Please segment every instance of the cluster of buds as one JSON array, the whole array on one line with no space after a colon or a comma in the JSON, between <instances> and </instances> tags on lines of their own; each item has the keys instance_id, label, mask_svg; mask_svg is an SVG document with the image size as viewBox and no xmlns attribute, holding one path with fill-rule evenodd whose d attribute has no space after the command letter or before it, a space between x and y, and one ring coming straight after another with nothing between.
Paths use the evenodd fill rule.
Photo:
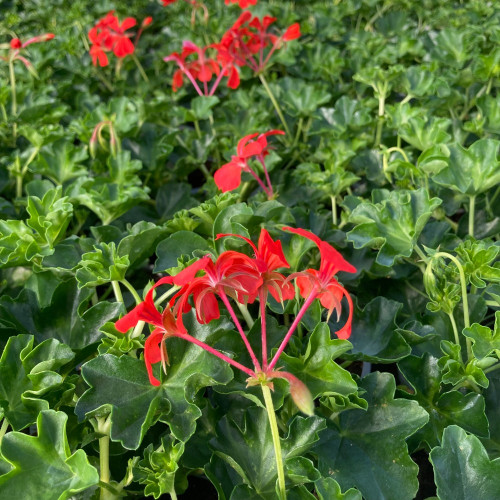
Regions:
<instances>
[{"instance_id":1,"label":"cluster of buds","mask_svg":"<svg viewBox=\"0 0 500 500\"><path fill-rule=\"evenodd\" d=\"M137 44L144 28L151 24L152 18L147 16L142 22L140 28L135 36L134 42L131 41L132 34L126 32L137 25L137 21L131 17L126 18L120 23L118 19L111 10L108 14L98 21L96 25L90 30L88 35L91 43L90 54L94 65L104 67L108 65L109 61L107 53L111 52L121 60L125 57L134 53Z\"/></svg>"},{"instance_id":2,"label":"cluster of buds","mask_svg":"<svg viewBox=\"0 0 500 500\"><path fill-rule=\"evenodd\" d=\"M279 36L270 32L271 26L277 19L265 15L262 20L257 17L253 17L249 11L244 11L235 23L223 36L220 43L199 47L188 41L184 42L181 54L174 52L163 60L168 61L175 61L179 68L174 74L172 87L175 92L183 85L183 76L187 77L199 95L209 96L213 95L223 77L228 76L228 87L234 89L238 87L240 82L238 67L248 66L257 74L262 73L268 64L273 53L283 46L285 42L293 40L300 36L300 28L298 23L291 25L284 33ZM210 87L209 83L215 75L215 81ZM207 56L208 51L214 52L212 57ZM203 91L197 82L201 82L203 86Z\"/></svg>"},{"instance_id":3,"label":"cluster of buds","mask_svg":"<svg viewBox=\"0 0 500 500\"><path fill-rule=\"evenodd\" d=\"M254 256L231 250L223 251L214 262L211 255L207 255L191 264L178 274L160 279L149 291L144 301L115 323L117 330L124 333L142 321L155 327L145 342L144 358L150 381L155 386L161 385L161 381L154 375L153 365L160 363L165 374L169 363L166 346L166 339L176 337L195 344L228 363L248 376L248 386L266 384L272 387L272 379L283 378L289 382L291 395L298 407L307 414L313 414L313 401L305 385L292 374L281 371L276 365L280 357L307 310L316 298L328 310L328 319L335 309L339 320L341 311L341 301L345 297L349 306L349 314L346 324L336 333L339 338L346 339L351 335L352 301L347 291L333 276L340 271L353 273L357 270L343 258L332 246L309 231L284 226L284 230L312 240L319 249L321 258L320 269L309 269L293 273L287 277L276 270L290 267L285 257L279 240L273 240L266 230L262 229L257 246L245 237L234 234L219 234L216 239L234 237L244 239L252 248ZM198 323L207 324L220 317L219 300L225 306L250 356L253 366L246 366L193 336L187 331L183 322L183 315L194 307ZM272 359L268 359L266 324L266 306L269 294L280 303L295 298L294 280L301 296L305 299ZM261 344L262 360L258 359L233 308L231 301L236 302L243 306L253 303L259 301L261 329ZM167 294L175 293L160 313L154 301L155 289L161 285L175 286Z\"/></svg>"},{"instance_id":4,"label":"cluster of buds","mask_svg":"<svg viewBox=\"0 0 500 500\"><path fill-rule=\"evenodd\" d=\"M251 174L266 194L268 199L272 199L274 195L272 186L268 171L265 162L265 158L269 153L267 137L271 135L284 135L284 132L279 130L273 130L263 133L255 133L245 136L238 142L237 149L237 154L232 156L231 161L219 168L214 175L214 179L217 186L221 191L226 192L238 188L241 183L241 178L242 172L247 172ZM261 165L263 169L266 182L264 183L249 163L250 159L256 159Z\"/></svg>"},{"instance_id":5,"label":"cluster of buds","mask_svg":"<svg viewBox=\"0 0 500 500\"><path fill-rule=\"evenodd\" d=\"M11 39L10 43L0 45L0 48L8 48L9 52L8 56L0 56L1 59L7 62L12 62L16 60L21 61L30 72L36 77L37 75L35 70L32 65L25 56L22 55L23 49L34 43L38 43L48 41L54 38L56 36L50 32L45 34L30 38L23 42L20 38L15 38Z\"/></svg>"},{"instance_id":6,"label":"cluster of buds","mask_svg":"<svg viewBox=\"0 0 500 500\"><path fill-rule=\"evenodd\" d=\"M112 120L103 120L96 125L92 133L89 145L90 154L92 158L96 158L97 146L98 143L104 150L109 150L114 158L121 149L120 141ZM107 142L103 136L103 132L106 128L109 133L109 149L107 145Z\"/></svg>"}]
</instances>

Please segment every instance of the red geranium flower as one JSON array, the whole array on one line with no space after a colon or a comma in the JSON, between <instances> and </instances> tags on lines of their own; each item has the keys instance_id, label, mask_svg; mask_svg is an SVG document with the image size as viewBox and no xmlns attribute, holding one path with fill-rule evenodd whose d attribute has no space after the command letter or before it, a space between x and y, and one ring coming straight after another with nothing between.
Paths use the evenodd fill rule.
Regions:
<instances>
[{"instance_id":1,"label":"red geranium flower","mask_svg":"<svg viewBox=\"0 0 500 500\"><path fill-rule=\"evenodd\" d=\"M0 60L1 59L7 62L10 61L20 60L31 73L35 76L37 76L36 72L31 64L25 57L21 55L21 50L34 43L39 43L51 40L56 36L51 33L47 33L38 36L32 37L28 39L24 42L18 38L12 38L9 43L10 49L8 57L0 56Z\"/></svg>"},{"instance_id":2,"label":"red geranium flower","mask_svg":"<svg viewBox=\"0 0 500 500\"><path fill-rule=\"evenodd\" d=\"M238 5L241 9L245 9L251 6L253 6L257 4L257 0L225 0L225 4L227 5L232 4L238 4Z\"/></svg>"},{"instance_id":3,"label":"red geranium flower","mask_svg":"<svg viewBox=\"0 0 500 500\"><path fill-rule=\"evenodd\" d=\"M151 24L152 18L147 16L141 24L140 28L136 35L133 43L129 38L133 35L126 32L135 26L137 22L134 18L130 17L124 19L121 23L114 14L114 11L111 11L98 21L94 27L90 30L88 35L91 43L90 54L94 65L103 67L109 65L109 60L106 52L112 51L116 57L121 59L134 53L136 46L144 28Z\"/></svg>"},{"instance_id":4,"label":"red geranium flower","mask_svg":"<svg viewBox=\"0 0 500 500\"><path fill-rule=\"evenodd\" d=\"M237 69L231 64L226 64L222 68L216 59L207 56L207 51L213 49L214 45L210 45L203 47L199 47L195 44L189 41L183 41L183 49L180 54L175 52L164 58L166 62L171 61L175 61L180 68L174 73L172 85L173 91L176 92L184 83L183 76L185 75L190 81L199 95L204 96L208 96L213 95L221 80L224 76L228 77L227 83L228 87L234 89L239 86L239 75ZM210 90L208 85L214 76L217 76ZM203 84L203 92L198 84L197 80ZM188 60L192 55L196 55L195 59Z\"/></svg>"},{"instance_id":5,"label":"red geranium flower","mask_svg":"<svg viewBox=\"0 0 500 500\"><path fill-rule=\"evenodd\" d=\"M271 135L284 135L284 132L279 130L273 130L263 133L255 133L245 136L238 142L237 149L237 155L231 157L231 161L218 169L214 176L214 180L218 188L225 192L238 188L241 183L241 176L242 172L248 172L252 175L262 188L269 198L273 198L273 191L268 172L265 163L265 156L269 155L267 137ZM262 165L266 179L267 187L261 180L257 174L250 166L248 162L254 156Z\"/></svg>"},{"instance_id":6,"label":"red geranium flower","mask_svg":"<svg viewBox=\"0 0 500 500\"><path fill-rule=\"evenodd\" d=\"M243 66L248 66L256 73L261 73L267 65L274 51L282 47L284 42L290 41L300 37L300 27L298 23L291 25L283 34L279 36L271 32L270 28L277 18L269 16L265 16L261 19L254 17L248 11L244 11L230 29L225 33L217 47L219 52L219 59L225 62L232 61L234 65ZM267 54L264 52L269 48Z\"/></svg>"}]
</instances>

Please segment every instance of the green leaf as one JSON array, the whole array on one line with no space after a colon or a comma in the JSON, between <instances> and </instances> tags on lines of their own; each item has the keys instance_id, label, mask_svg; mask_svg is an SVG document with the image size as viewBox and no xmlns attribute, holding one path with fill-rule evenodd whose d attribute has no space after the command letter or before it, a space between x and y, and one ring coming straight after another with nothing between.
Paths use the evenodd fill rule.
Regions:
<instances>
[{"instance_id":1,"label":"green leaf","mask_svg":"<svg viewBox=\"0 0 500 500\"><path fill-rule=\"evenodd\" d=\"M478 288L484 288L488 284L484 281L491 283L500 283L500 265L496 259L500 251L500 247L492 242L485 240L477 241L469 238L454 249L461 261L465 274L470 281L472 285Z\"/></svg>"},{"instance_id":2,"label":"green leaf","mask_svg":"<svg viewBox=\"0 0 500 500\"><path fill-rule=\"evenodd\" d=\"M157 258L155 265L154 272L164 272L179 265L179 260L186 254L190 260L193 256L193 253L198 251L201 252L210 250L207 240L201 236L191 231L178 231L159 243L156 250Z\"/></svg>"},{"instance_id":3,"label":"green leaf","mask_svg":"<svg viewBox=\"0 0 500 500\"><path fill-rule=\"evenodd\" d=\"M378 202L362 202L349 214L349 221L356 225L347 235L348 241L352 242L355 248L362 248L368 246L380 249L375 262L388 267L392 266L397 259L403 257L410 257L420 234L435 208L441 204L441 200L437 198L430 199L427 191L423 188L415 191L374 191L374 198L379 197L384 201Z\"/></svg>"},{"instance_id":4,"label":"green leaf","mask_svg":"<svg viewBox=\"0 0 500 500\"><path fill-rule=\"evenodd\" d=\"M313 398L323 395L345 397L357 392L357 386L350 373L339 366L334 360L342 355L352 347L349 341L330 338L330 329L326 323L320 323L310 335L305 354L298 357L291 357L284 353L281 355L279 365L284 364L285 370L293 374L307 386Z\"/></svg>"},{"instance_id":5,"label":"green leaf","mask_svg":"<svg viewBox=\"0 0 500 500\"><path fill-rule=\"evenodd\" d=\"M127 270L130 264L128 256L125 255L120 257L116 248L116 246L113 242L109 244L104 243L94 246L94 251L83 254L82 259L76 272L76 277L79 288L88 287L93 287L115 281L120 281L124 279Z\"/></svg>"},{"instance_id":6,"label":"green leaf","mask_svg":"<svg viewBox=\"0 0 500 500\"><path fill-rule=\"evenodd\" d=\"M175 491L175 484L176 474L179 469L179 461L184 452L184 442L176 442L173 436L169 435L161 439L161 447L155 451L151 443L144 451L144 458L133 468L134 476L134 480L138 480L140 484L146 485L143 493L147 496L153 496L156 500L162 495Z\"/></svg>"},{"instance_id":7,"label":"green leaf","mask_svg":"<svg viewBox=\"0 0 500 500\"><path fill-rule=\"evenodd\" d=\"M66 229L73 215L73 205L68 202L68 197L62 197L62 187L47 191L41 200L35 196L29 196L28 201L27 210L30 216L27 220L27 225L33 229L39 237L49 248L53 248L54 244L58 241L64 238Z\"/></svg>"},{"instance_id":8,"label":"green leaf","mask_svg":"<svg viewBox=\"0 0 500 500\"><path fill-rule=\"evenodd\" d=\"M476 393L463 394L459 391L441 392L441 374L438 364L438 359L426 353L422 357L410 356L399 362L398 366L406 379L415 390L414 394L404 395L409 399L416 401L429 413L429 422L412 437L412 441L418 443L424 441L432 448L440 444L443 431L448 425L457 424L469 431L481 436L488 436L488 423L484 411L485 407L484 398Z\"/></svg>"},{"instance_id":9,"label":"green leaf","mask_svg":"<svg viewBox=\"0 0 500 500\"><path fill-rule=\"evenodd\" d=\"M467 337L471 338L473 342L472 350L475 357L480 360L485 358L495 351L500 351L500 311L496 311L495 316L495 323L494 330L492 330L486 326L481 325L477 323L472 324L470 327L463 330L463 334Z\"/></svg>"},{"instance_id":10,"label":"green leaf","mask_svg":"<svg viewBox=\"0 0 500 500\"><path fill-rule=\"evenodd\" d=\"M25 367L23 366L22 361L33 349L33 336L27 335L19 335L14 337L10 337L0 359L0 415L4 415L14 430L21 430L31 424L34 423L40 411L45 410L49 408L48 402L44 400L23 396L25 392L33 389L33 383L28 377L28 373Z\"/></svg>"},{"instance_id":11,"label":"green leaf","mask_svg":"<svg viewBox=\"0 0 500 500\"><path fill-rule=\"evenodd\" d=\"M188 119L190 121L201 120L205 120L212 116L212 110L220 101L218 97L214 96L197 96L191 100L191 113L187 113Z\"/></svg>"},{"instance_id":12,"label":"green leaf","mask_svg":"<svg viewBox=\"0 0 500 500\"><path fill-rule=\"evenodd\" d=\"M461 347L444 339L441 343L441 350L445 355L438 360L438 365L442 372L442 382L445 383L455 385L468 381L472 382L482 387L488 387L488 380L479 364L477 360L473 358L469 362L464 365L462 361Z\"/></svg>"},{"instance_id":13,"label":"green leaf","mask_svg":"<svg viewBox=\"0 0 500 500\"><path fill-rule=\"evenodd\" d=\"M22 220L0 220L0 263L2 267L8 267L26 265L34 258L38 256L49 255L52 251L46 247L42 250L42 244L36 240L33 232Z\"/></svg>"},{"instance_id":14,"label":"green leaf","mask_svg":"<svg viewBox=\"0 0 500 500\"><path fill-rule=\"evenodd\" d=\"M40 413L37 420L38 433L36 437L17 432L10 432L2 439L0 460L11 464L13 469L0 477L0 497L5 498L37 498L45 500L62 500L69 499L75 494L97 484L100 480L97 470L89 464L85 452L81 449L71 454L66 435L66 425L68 417L65 413L47 410Z\"/></svg>"},{"instance_id":15,"label":"green leaf","mask_svg":"<svg viewBox=\"0 0 500 500\"><path fill-rule=\"evenodd\" d=\"M232 371L228 365L199 347L177 338L166 340L170 365L160 387L150 385L144 362L128 356L117 357L109 354L102 355L86 363L82 368L82 376L90 387L78 401L75 411L80 420L93 415L111 412L111 440L121 442L126 449L137 449L147 430L159 420L169 424L173 435L181 441L185 441L194 433L197 419L201 416L201 412L194 402L197 392L205 386L228 383L232 377ZM191 314L186 319L186 327L192 336L211 345L212 338L229 327L229 323L224 321L213 321L208 325L199 325Z\"/></svg>"},{"instance_id":16,"label":"green leaf","mask_svg":"<svg viewBox=\"0 0 500 500\"><path fill-rule=\"evenodd\" d=\"M468 500L472 498L485 499L491 499L500 498L500 483L498 479L500 472L500 459L490 461L486 451L477 437L473 435L467 435L465 431L456 425L451 425L444 431L442 445L433 449L430 454L430 460L434 467L434 472L438 495L441 500Z\"/></svg>"},{"instance_id":17,"label":"green leaf","mask_svg":"<svg viewBox=\"0 0 500 500\"><path fill-rule=\"evenodd\" d=\"M23 333L34 335L37 341L41 342L46 339L57 339L74 349L82 349L99 340L101 336L99 329L106 322L116 318L123 307L122 303L101 302L82 312L87 305L92 292L88 289L79 289L75 280L69 280L60 283L54 292L49 306L41 306L37 300L35 293L30 290L24 290L15 301L7 296L0 298L0 327L14 329Z\"/></svg>"},{"instance_id":18,"label":"green leaf","mask_svg":"<svg viewBox=\"0 0 500 500\"><path fill-rule=\"evenodd\" d=\"M451 136L447 131L451 125L451 120L444 118L431 118L418 116L409 119L407 123L403 124L399 130L399 134L403 140L410 144L421 151L423 151L440 144L450 142Z\"/></svg>"},{"instance_id":19,"label":"green leaf","mask_svg":"<svg viewBox=\"0 0 500 500\"><path fill-rule=\"evenodd\" d=\"M48 178L57 184L61 185L68 181L87 173L87 168L81 163L88 158L86 147L76 146L66 138L62 138L54 142L45 146L41 149L40 154L34 162L30 166L31 171L42 175Z\"/></svg>"},{"instance_id":20,"label":"green leaf","mask_svg":"<svg viewBox=\"0 0 500 500\"><path fill-rule=\"evenodd\" d=\"M488 138L476 141L468 148L464 148L458 144L454 144L448 147L450 153L446 167L433 177L433 181L454 191L471 196L475 196L486 191L500 183L500 163L497 158L500 141Z\"/></svg>"},{"instance_id":21,"label":"green leaf","mask_svg":"<svg viewBox=\"0 0 500 500\"><path fill-rule=\"evenodd\" d=\"M352 351L342 356L347 359L368 361L378 363L386 363L400 360L410 354L411 349L395 323L395 319L402 305L396 302L380 296L371 300L362 311L355 311L350 341L352 345Z\"/></svg>"},{"instance_id":22,"label":"green leaf","mask_svg":"<svg viewBox=\"0 0 500 500\"><path fill-rule=\"evenodd\" d=\"M277 479L277 475L273 443L266 410L262 408L252 407L247 410L242 425L239 425L227 416L223 417L217 426L217 437L210 441L211 446L216 450L216 454L235 470L237 474L233 480L234 487L238 489L238 484L244 483L253 490L254 498L264 498L270 500L276 498L275 488ZM283 460L287 463L292 458L304 455L318 439L318 432L325 428L325 421L317 417L304 417L296 416L290 425L287 437L281 440ZM236 498L234 490L231 498Z\"/></svg>"},{"instance_id":23,"label":"green leaf","mask_svg":"<svg viewBox=\"0 0 500 500\"><path fill-rule=\"evenodd\" d=\"M188 209L197 204L197 201L191 197L192 190L192 186L186 183L181 183L171 182L160 187L156 196L156 209L163 220L171 217L180 210Z\"/></svg>"},{"instance_id":24,"label":"green leaf","mask_svg":"<svg viewBox=\"0 0 500 500\"><path fill-rule=\"evenodd\" d=\"M315 489L319 500L362 500L361 494L357 489L352 488L343 493L342 494L340 486L331 476L326 478L322 478L315 482Z\"/></svg>"},{"instance_id":25,"label":"green leaf","mask_svg":"<svg viewBox=\"0 0 500 500\"><path fill-rule=\"evenodd\" d=\"M322 434L321 442L315 446L314 451L318 457L319 469L323 476L335 479L343 489L354 487L358 488L366 500L398 500L413 499L418 489L417 473L419 467L410 459L405 440L428 422L428 414L415 402L394 398L395 384L393 376L386 373L372 373L362 380L360 387L367 391L365 396L369 405L367 411L354 410L340 414L338 426L329 420L327 429Z\"/></svg>"},{"instance_id":26,"label":"green leaf","mask_svg":"<svg viewBox=\"0 0 500 500\"><path fill-rule=\"evenodd\" d=\"M281 78L278 85L272 85L279 88L280 100L285 106L286 110L291 116L298 117L307 117L312 116L317 109L322 105L327 103L331 99L331 94L327 92L324 86L305 81L298 79L293 79L289 77Z\"/></svg>"}]
</instances>

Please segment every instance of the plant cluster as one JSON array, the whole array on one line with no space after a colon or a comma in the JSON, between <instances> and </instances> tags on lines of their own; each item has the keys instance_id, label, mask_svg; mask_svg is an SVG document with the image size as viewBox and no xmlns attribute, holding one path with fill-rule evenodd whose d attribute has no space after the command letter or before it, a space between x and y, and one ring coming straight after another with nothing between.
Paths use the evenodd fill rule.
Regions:
<instances>
[{"instance_id":1,"label":"plant cluster","mask_svg":"<svg viewBox=\"0 0 500 500\"><path fill-rule=\"evenodd\" d=\"M199 498L230 500L325 500L500 499L500 427L498 420L500 393L500 116L497 109L500 84L500 11L493 1L358 0L294 2L243 0L132 0L126 3L52 0L49 8L37 1L4 3L5 22L0 38L0 498L42 499Z\"/></svg>"}]
</instances>

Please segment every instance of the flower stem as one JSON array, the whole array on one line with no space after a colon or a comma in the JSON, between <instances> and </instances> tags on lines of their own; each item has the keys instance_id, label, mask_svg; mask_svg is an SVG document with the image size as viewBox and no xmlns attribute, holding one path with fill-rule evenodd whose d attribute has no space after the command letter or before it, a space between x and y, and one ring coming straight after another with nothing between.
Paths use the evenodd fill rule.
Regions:
<instances>
[{"instance_id":1,"label":"flower stem","mask_svg":"<svg viewBox=\"0 0 500 500\"><path fill-rule=\"evenodd\" d=\"M176 336L187 341L192 343L200 347L238 369L242 371L251 377L255 377L255 372L241 364L237 362L205 343L190 335L186 333L177 333Z\"/></svg>"},{"instance_id":2,"label":"flower stem","mask_svg":"<svg viewBox=\"0 0 500 500\"><path fill-rule=\"evenodd\" d=\"M452 327L456 345L460 346L460 342L459 335L455 319L454 318L453 311L449 313L448 314Z\"/></svg>"},{"instance_id":3,"label":"flower stem","mask_svg":"<svg viewBox=\"0 0 500 500\"><path fill-rule=\"evenodd\" d=\"M250 344L234 311L223 289L221 289L219 293L220 297L227 309L245 345L253 363L257 371L261 371L261 367Z\"/></svg>"},{"instance_id":4,"label":"flower stem","mask_svg":"<svg viewBox=\"0 0 500 500\"><path fill-rule=\"evenodd\" d=\"M254 321L249 312L247 306L238 302L236 302L237 305L245 321L250 329L254 326Z\"/></svg>"},{"instance_id":5,"label":"flower stem","mask_svg":"<svg viewBox=\"0 0 500 500\"><path fill-rule=\"evenodd\" d=\"M459 272L461 285L463 307L464 323L465 328L469 328L470 326L469 310L467 292L467 284L464 271L462 266L460 262L457 258L450 254L446 252L437 252L432 258L444 257L448 258L456 265ZM466 340L467 350L467 354L469 361L472 357L471 339L467 337Z\"/></svg>"},{"instance_id":6,"label":"flower stem","mask_svg":"<svg viewBox=\"0 0 500 500\"><path fill-rule=\"evenodd\" d=\"M110 427L110 422L109 417L96 417L97 423L97 432L104 434L104 436L99 439L99 451L100 473L100 482L109 485L110 481L109 456L109 447L110 439L109 435ZM115 498L112 492L105 487L101 486L100 499L103 500L110 500Z\"/></svg>"},{"instance_id":7,"label":"flower stem","mask_svg":"<svg viewBox=\"0 0 500 500\"><path fill-rule=\"evenodd\" d=\"M286 493L284 469L278 427L270 389L267 384L262 384L261 386L263 394L273 441L278 478L280 500L286 500Z\"/></svg>"},{"instance_id":8,"label":"flower stem","mask_svg":"<svg viewBox=\"0 0 500 500\"><path fill-rule=\"evenodd\" d=\"M17 105L16 82L13 61L12 58L9 62L9 71L11 87L11 93L12 97L11 110L12 117L15 118L17 114ZM15 121L13 124L13 137L15 142L17 136L17 124Z\"/></svg>"},{"instance_id":9,"label":"flower stem","mask_svg":"<svg viewBox=\"0 0 500 500\"><path fill-rule=\"evenodd\" d=\"M288 137L290 137L290 131L281 109L279 105L268 84L266 79L262 73L260 73L259 78L265 89L282 123Z\"/></svg>"},{"instance_id":10,"label":"flower stem","mask_svg":"<svg viewBox=\"0 0 500 500\"><path fill-rule=\"evenodd\" d=\"M134 298L136 302L137 306L138 305L142 302L142 300L133 286L124 278L120 281L120 282L127 288Z\"/></svg>"},{"instance_id":11,"label":"flower stem","mask_svg":"<svg viewBox=\"0 0 500 500\"><path fill-rule=\"evenodd\" d=\"M134 62L138 68L141 75L145 82L149 83L149 79L142 65L139 60L135 54L136 53L132 53L131 56Z\"/></svg>"},{"instance_id":12,"label":"flower stem","mask_svg":"<svg viewBox=\"0 0 500 500\"><path fill-rule=\"evenodd\" d=\"M169 491L169 494L171 498L171 500L177 500L177 496L175 490L176 489L171 489L173 490Z\"/></svg>"},{"instance_id":13,"label":"flower stem","mask_svg":"<svg viewBox=\"0 0 500 500\"><path fill-rule=\"evenodd\" d=\"M261 333L262 355L262 366L265 373L267 369L267 342L266 319L266 311L267 291L262 288L259 291L259 296L261 315Z\"/></svg>"},{"instance_id":14,"label":"flower stem","mask_svg":"<svg viewBox=\"0 0 500 500\"><path fill-rule=\"evenodd\" d=\"M290 339L295 330L300 323L301 320L307 310L316 297L317 295L317 285L315 285L299 311L282 342L268 367L268 370L272 370L276 364L281 354L284 350Z\"/></svg>"},{"instance_id":15,"label":"flower stem","mask_svg":"<svg viewBox=\"0 0 500 500\"><path fill-rule=\"evenodd\" d=\"M119 302L124 303L123 298L119 284L119 282L117 281L111 281L112 286L114 294L115 294L116 301Z\"/></svg>"},{"instance_id":16,"label":"flower stem","mask_svg":"<svg viewBox=\"0 0 500 500\"><path fill-rule=\"evenodd\" d=\"M473 195L469 197L470 202L469 205L469 221L468 227L470 237L474 237L474 227L475 207L475 195Z\"/></svg>"},{"instance_id":17,"label":"flower stem","mask_svg":"<svg viewBox=\"0 0 500 500\"><path fill-rule=\"evenodd\" d=\"M333 194L329 197L331 198L332 214L332 222L334 226L337 226L337 213L336 202L336 198Z\"/></svg>"},{"instance_id":18,"label":"flower stem","mask_svg":"<svg viewBox=\"0 0 500 500\"><path fill-rule=\"evenodd\" d=\"M5 434L9 426L9 422L8 422L7 418L4 418L2 424L0 428L0 445Z\"/></svg>"}]
</instances>

